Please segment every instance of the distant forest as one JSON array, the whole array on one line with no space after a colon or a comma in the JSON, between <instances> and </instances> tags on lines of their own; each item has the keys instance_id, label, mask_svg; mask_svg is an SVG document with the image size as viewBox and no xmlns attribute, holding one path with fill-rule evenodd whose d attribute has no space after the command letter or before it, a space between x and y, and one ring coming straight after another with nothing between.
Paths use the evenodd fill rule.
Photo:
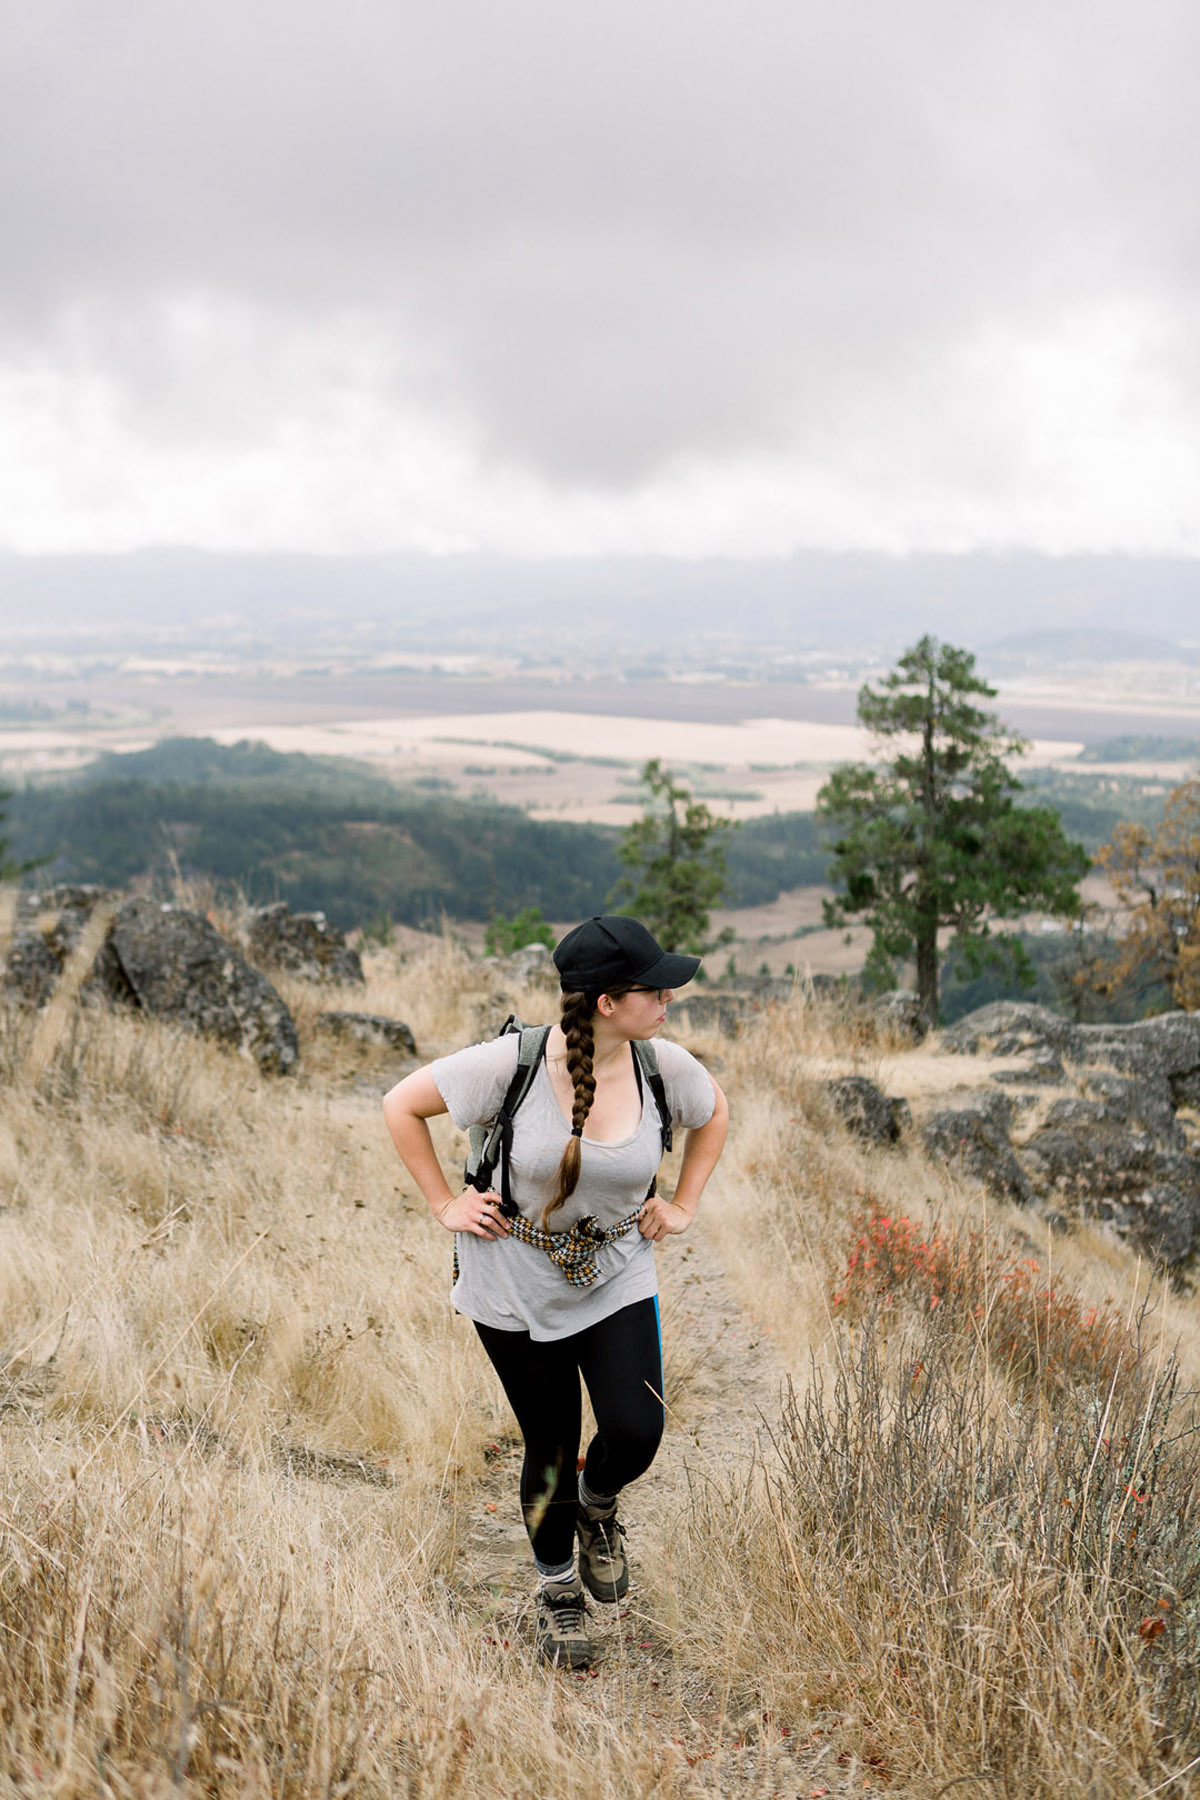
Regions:
<instances>
[{"instance_id":1,"label":"distant forest","mask_svg":"<svg viewBox=\"0 0 1200 1800\"><path fill-rule=\"evenodd\" d=\"M551 920L584 916L602 908L620 874L613 827L532 819L519 808L449 795L439 784L400 787L363 765L342 759L282 754L254 742L223 747L208 739L171 739L144 752L103 758L75 776L33 783L11 795L6 824L15 857L49 859L36 878L124 886L148 878L166 883L176 860L183 875L238 888L255 904L282 897L301 910L321 909L344 930L384 919L426 927L443 915L474 921L535 904ZM827 880L827 859L813 814L787 812L744 822L727 836L730 906L769 904L782 891ZM1094 852L1122 818L1154 823L1163 811L1164 785L1132 777L1043 770L1029 776L1028 799L1060 808L1066 832Z\"/></svg>"},{"instance_id":2,"label":"distant forest","mask_svg":"<svg viewBox=\"0 0 1200 1800\"><path fill-rule=\"evenodd\" d=\"M209 740L173 739L142 753L106 757L78 775L14 792L7 809L12 855L49 860L36 879L124 886L143 878L168 880L175 858L184 875L238 888L255 904L282 897L301 910L321 909L344 930L387 918L423 927L443 915L474 920L536 904L549 919L567 919L601 910L621 871L614 852L619 832L599 826L536 820L517 808L396 785L351 761L277 753L258 743L223 747ZM730 904L741 906L768 903L783 890L824 880L826 863L811 814L785 814L746 823L729 836Z\"/></svg>"}]
</instances>

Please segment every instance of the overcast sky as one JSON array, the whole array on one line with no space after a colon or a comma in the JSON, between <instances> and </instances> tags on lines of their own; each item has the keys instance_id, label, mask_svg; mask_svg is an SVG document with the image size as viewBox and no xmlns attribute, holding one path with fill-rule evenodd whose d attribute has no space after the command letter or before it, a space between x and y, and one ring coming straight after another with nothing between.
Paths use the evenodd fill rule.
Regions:
<instances>
[{"instance_id":1,"label":"overcast sky","mask_svg":"<svg viewBox=\"0 0 1200 1800\"><path fill-rule=\"evenodd\" d=\"M772 555L796 548L1200 551L1200 106L1200 10L1192 0L603 0L8 0L1 11L0 546L22 550L103 550L169 543L244 549L477 549L537 556L605 552Z\"/></svg>"}]
</instances>

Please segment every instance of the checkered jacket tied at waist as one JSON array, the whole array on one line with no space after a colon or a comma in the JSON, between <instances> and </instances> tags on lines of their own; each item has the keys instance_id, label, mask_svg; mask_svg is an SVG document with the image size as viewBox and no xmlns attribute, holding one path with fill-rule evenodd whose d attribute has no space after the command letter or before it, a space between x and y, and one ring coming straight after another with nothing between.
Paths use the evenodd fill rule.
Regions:
<instances>
[{"instance_id":1,"label":"checkered jacket tied at waist","mask_svg":"<svg viewBox=\"0 0 1200 1800\"><path fill-rule=\"evenodd\" d=\"M566 1232L553 1233L531 1224L521 1216L508 1219L512 1238L544 1251L562 1271L571 1285L578 1287L591 1286L597 1278L596 1249L624 1235L638 1222L640 1208L606 1232L600 1228L592 1215L585 1215Z\"/></svg>"}]
</instances>

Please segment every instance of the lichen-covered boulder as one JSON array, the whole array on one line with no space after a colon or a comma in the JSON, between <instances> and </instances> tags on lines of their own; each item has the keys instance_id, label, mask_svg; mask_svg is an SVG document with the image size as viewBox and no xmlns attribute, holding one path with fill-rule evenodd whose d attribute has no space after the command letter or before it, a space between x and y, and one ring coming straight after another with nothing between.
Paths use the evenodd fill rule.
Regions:
<instances>
[{"instance_id":1,"label":"lichen-covered boulder","mask_svg":"<svg viewBox=\"0 0 1200 1800\"><path fill-rule=\"evenodd\" d=\"M24 1006L39 1007L48 1001L58 982L62 965L61 958L55 955L40 932L28 930L18 930L13 934L5 960L3 975L3 988Z\"/></svg>"},{"instance_id":2,"label":"lichen-covered boulder","mask_svg":"<svg viewBox=\"0 0 1200 1800\"><path fill-rule=\"evenodd\" d=\"M483 957L484 964L506 982L519 986L545 985L557 990L560 984L559 975L551 950L543 943L532 943L505 955Z\"/></svg>"},{"instance_id":3,"label":"lichen-covered boulder","mask_svg":"<svg viewBox=\"0 0 1200 1800\"><path fill-rule=\"evenodd\" d=\"M921 1128L921 1139L926 1152L963 1178L981 1184L991 1195L1025 1205L1034 1199L1033 1189L1013 1150L1009 1136L1012 1113L1007 1097L998 1093L968 1095L958 1104L943 1108L927 1116Z\"/></svg>"},{"instance_id":4,"label":"lichen-covered boulder","mask_svg":"<svg viewBox=\"0 0 1200 1800\"><path fill-rule=\"evenodd\" d=\"M359 954L346 943L345 936L330 924L323 912L294 913L287 902L281 901L254 910L248 920L245 935L248 954L254 962L263 966L295 973L309 980L348 985L365 982Z\"/></svg>"},{"instance_id":5,"label":"lichen-covered boulder","mask_svg":"<svg viewBox=\"0 0 1200 1800\"><path fill-rule=\"evenodd\" d=\"M416 1056L417 1048L412 1031L406 1023L382 1015L350 1011L329 1011L318 1014L316 1021L317 1029L330 1035L349 1040L368 1047L392 1050L407 1056Z\"/></svg>"},{"instance_id":6,"label":"lichen-covered boulder","mask_svg":"<svg viewBox=\"0 0 1200 1800\"><path fill-rule=\"evenodd\" d=\"M943 1049L960 1054L1020 1055L1048 1048L1060 1054L1067 1050L1076 1029L1070 1022L1047 1007L1031 1003L1000 1001L989 1004L967 1015L943 1032L941 1040Z\"/></svg>"},{"instance_id":7,"label":"lichen-covered boulder","mask_svg":"<svg viewBox=\"0 0 1200 1800\"><path fill-rule=\"evenodd\" d=\"M236 1047L268 1072L289 1073L297 1066L298 1046L294 1023L284 1001L266 979L198 913L137 897L122 904L113 920L100 963L105 987L113 999L132 1000L144 1011Z\"/></svg>"},{"instance_id":8,"label":"lichen-covered boulder","mask_svg":"<svg viewBox=\"0 0 1200 1800\"><path fill-rule=\"evenodd\" d=\"M685 988L678 997L672 1012L673 1022L676 1014L685 1016L689 1028L701 1030L714 1028L727 1036L738 1036L745 1022L760 1009L749 995L730 991L694 991Z\"/></svg>"},{"instance_id":9,"label":"lichen-covered boulder","mask_svg":"<svg viewBox=\"0 0 1200 1800\"><path fill-rule=\"evenodd\" d=\"M1100 1216L1107 1218L1118 1232L1168 1268L1175 1268L1188 1260L1200 1241L1200 1184L1181 1187L1167 1181L1159 1181L1121 1198L1102 1202L1099 1208Z\"/></svg>"},{"instance_id":10,"label":"lichen-covered boulder","mask_svg":"<svg viewBox=\"0 0 1200 1800\"><path fill-rule=\"evenodd\" d=\"M865 1142L882 1146L892 1144L899 1139L903 1125L910 1122L911 1114L906 1100L887 1096L875 1083L862 1076L851 1075L831 1080L826 1086L834 1111L850 1131Z\"/></svg>"},{"instance_id":11,"label":"lichen-covered boulder","mask_svg":"<svg viewBox=\"0 0 1200 1800\"><path fill-rule=\"evenodd\" d=\"M110 889L88 884L62 884L43 890L23 890L17 897L17 924L5 962L2 985L25 1005L42 1006L55 990L68 957L77 949L97 907L106 902L115 905L117 897Z\"/></svg>"},{"instance_id":12,"label":"lichen-covered boulder","mask_svg":"<svg viewBox=\"0 0 1200 1800\"><path fill-rule=\"evenodd\" d=\"M897 989L878 994L870 1001L870 1012L881 1027L893 1036L915 1043L921 1042L926 1034L926 1026L922 1014L918 996L911 991Z\"/></svg>"},{"instance_id":13,"label":"lichen-covered boulder","mask_svg":"<svg viewBox=\"0 0 1200 1800\"><path fill-rule=\"evenodd\" d=\"M1039 1129L1019 1148L1019 1158L1039 1197L1046 1202L1071 1202L1078 1213L1103 1221L1162 1262L1174 1267L1192 1253L1200 1239L1200 1159L1190 1153L1188 1138L1175 1113L1171 1082L1166 1075L1130 1076L1105 1068L1079 1074L1080 1093L1060 1096L1047 1108Z\"/></svg>"},{"instance_id":14,"label":"lichen-covered boulder","mask_svg":"<svg viewBox=\"0 0 1200 1800\"><path fill-rule=\"evenodd\" d=\"M1073 1061L1089 1065L1104 1064L1128 1074L1163 1077L1186 1084L1200 1072L1200 1015L1177 1011L1134 1023L1119 1025L1083 1025L1072 1028L1069 1055Z\"/></svg>"}]
</instances>

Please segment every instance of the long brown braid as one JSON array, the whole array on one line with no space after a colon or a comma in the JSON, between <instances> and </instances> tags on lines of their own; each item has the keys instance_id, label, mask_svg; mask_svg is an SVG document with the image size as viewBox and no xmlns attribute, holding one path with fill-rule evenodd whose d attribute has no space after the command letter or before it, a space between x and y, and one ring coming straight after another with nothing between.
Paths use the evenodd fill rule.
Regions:
<instances>
[{"instance_id":1,"label":"long brown braid","mask_svg":"<svg viewBox=\"0 0 1200 1800\"><path fill-rule=\"evenodd\" d=\"M548 1228L548 1221L574 1191L578 1183L581 1169L581 1135L594 1100L596 1083L593 1068L594 1041L592 1023L595 1007L594 999L581 991L565 991L561 1001L561 1026L566 1042L566 1066L573 1085L572 1131L559 1166L556 1190L543 1212L541 1222L543 1230Z\"/></svg>"}]
</instances>

